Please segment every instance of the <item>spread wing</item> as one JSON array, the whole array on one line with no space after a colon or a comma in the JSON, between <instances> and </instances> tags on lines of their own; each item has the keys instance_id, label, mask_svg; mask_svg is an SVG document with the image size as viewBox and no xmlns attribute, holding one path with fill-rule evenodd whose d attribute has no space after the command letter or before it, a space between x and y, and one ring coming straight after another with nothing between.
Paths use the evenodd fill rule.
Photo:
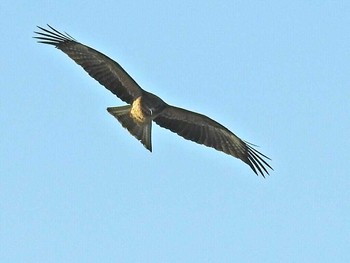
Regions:
<instances>
[{"instance_id":1,"label":"spread wing","mask_svg":"<svg viewBox=\"0 0 350 263\"><path fill-rule=\"evenodd\" d=\"M78 64L83 67L88 74L125 102L131 104L133 100L141 95L143 90L139 86L118 63L98 51L80 43L66 33L64 34L49 26L50 30L38 26L38 28L42 30L41 32L35 32L38 36L33 37L39 40L38 42L46 44L53 45L65 53Z\"/></svg>"},{"instance_id":2,"label":"spread wing","mask_svg":"<svg viewBox=\"0 0 350 263\"><path fill-rule=\"evenodd\" d=\"M268 174L267 167L271 169L273 168L263 159L269 159L269 158L253 148L253 145L243 141L225 127L204 115L193 112L183 109L171 106L169 106L160 113L154 120L159 125L176 133L186 139L211 147L240 159L249 165L256 174L260 173L265 178L265 173Z\"/></svg>"}]
</instances>

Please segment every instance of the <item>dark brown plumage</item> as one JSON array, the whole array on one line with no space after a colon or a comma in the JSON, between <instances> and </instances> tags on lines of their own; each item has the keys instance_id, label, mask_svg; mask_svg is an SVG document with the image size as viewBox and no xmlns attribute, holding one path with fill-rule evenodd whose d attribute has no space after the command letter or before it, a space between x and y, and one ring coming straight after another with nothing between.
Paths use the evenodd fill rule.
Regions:
<instances>
[{"instance_id":1,"label":"dark brown plumage","mask_svg":"<svg viewBox=\"0 0 350 263\"><path fill-rule=\"evenodd\" d=\"M35 38L41 43L52 45L59 49L65 53L78 64L83 67L88 74L129 105L118 107L111 107L107 108L108 112L118 119L119 122L149 150L152 151L151 136L152 121L162 127L170 130L186 139L211 147L240 159L250 166L253 171L262 175L269 174L267 168L273 169L265 160L269 158L253 148L253 145L243 141L222 125L204 115L169 105L155 95L143 90L119 64L103 54L77 41L67 33L63 34L48 25L49 29L38 27L42 32L36 32Z\"/></svg>"}]
</instances>

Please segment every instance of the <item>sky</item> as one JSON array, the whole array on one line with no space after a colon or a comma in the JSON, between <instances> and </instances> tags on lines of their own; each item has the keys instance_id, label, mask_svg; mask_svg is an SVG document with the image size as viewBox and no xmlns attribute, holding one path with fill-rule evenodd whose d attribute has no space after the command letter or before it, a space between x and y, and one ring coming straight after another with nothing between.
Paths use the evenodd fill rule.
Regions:
<instances>
[{"instance_id":1,"label":"sky","mask_svg":"<svg viewBox=\"0 0 350 263\"><path fill-rule=\"evenodd\" d=\"M37 1L29 3L5 0L0 3L1 56L0 73L0 262L350 262L350 152L350 33L350 3L346 1L161 1ZM267 178L257 177L245 163L233 157L186 140L167 130L153 124L153 153L149 152L106 111L106 107L126 105L93 79L63 53L51 46L36 43L33 31L48 24L118 61L142 88L159 96L168 103L207 115L224 125L241 138L259 146L258 150L270 157L273 170Z\"/></svg>"}]
</instances>

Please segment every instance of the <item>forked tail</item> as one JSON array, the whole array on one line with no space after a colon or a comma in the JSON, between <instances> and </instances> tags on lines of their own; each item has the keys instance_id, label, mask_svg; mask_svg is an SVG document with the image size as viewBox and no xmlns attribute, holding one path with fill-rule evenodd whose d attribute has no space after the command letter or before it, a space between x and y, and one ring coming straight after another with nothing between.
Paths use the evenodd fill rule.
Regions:
<instances>
[{"instance_id":1,"label":"forked tail","mask_svg":"<svg viewBox=\"0 0 350 263\"><path fill-rule=\"evenodd\" d=\"M151 134L151 130L152 122L151 120L145 123L138 123L130 116L131 105L127 105L125 106L115 107L111 107L107 108L107 111L117 119L122 125L124 127L135 137L150 151L152 152Z\"/></svg>"}]
</instances>

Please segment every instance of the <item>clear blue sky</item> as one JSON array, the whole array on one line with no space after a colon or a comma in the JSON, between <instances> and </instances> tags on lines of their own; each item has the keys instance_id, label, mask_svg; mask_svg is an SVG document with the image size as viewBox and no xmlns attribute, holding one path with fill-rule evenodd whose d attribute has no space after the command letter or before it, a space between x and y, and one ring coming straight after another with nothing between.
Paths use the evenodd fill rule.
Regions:
<instances>
[{"instance_id":1,"label":"clear blue sky","mask_svg":"<svg viewBox=\"0 0 350 263\"><path fill-rule=\"evenodd\" d=\"M39 1L3 1L0 5L1 51L0 127L0 262L350 262L350 152L350 33L350 3L345 1L191 1L152 1ZM105 108L125 104L101 86L64 54L53 47L37 44L32 37L37 25L44 26L48 23L62 31L67 32L81 42L97 49L119 62L143 88L160 96L168 103L203 113L220 122L242 138L260 146L259 150L272 158L271 164L275 169L267 179L257 176L241 161L212 149L187 141L157 125L153 125L153 153L149 152L116 121Z\"/></svg>"}]
</instances>

